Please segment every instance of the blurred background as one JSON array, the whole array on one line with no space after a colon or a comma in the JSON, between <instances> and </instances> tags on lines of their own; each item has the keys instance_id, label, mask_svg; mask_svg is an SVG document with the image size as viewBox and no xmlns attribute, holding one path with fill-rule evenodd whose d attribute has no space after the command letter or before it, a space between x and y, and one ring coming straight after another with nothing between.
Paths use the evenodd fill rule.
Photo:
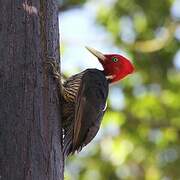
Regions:
<instances>
[{"instance_id":1,"label":"blurred background","mask_svg":"<svg viewBox=\"0 0 180 180\"><path fill-rule=\"evenodd\" d=\"M62 72L69 76L90 67L102 69L98 61L83 47L87 45L96 49L104 53L120 53L132 60L136 68L136 72L110 88L110 92L108 102L108 107L99 132L95 139L78 154L69 158L66 162L65 175L65 180L163 180L180 180L180 0L104 0L59 0L60 20L61 64Z\"/></svg>"}]
</instances>

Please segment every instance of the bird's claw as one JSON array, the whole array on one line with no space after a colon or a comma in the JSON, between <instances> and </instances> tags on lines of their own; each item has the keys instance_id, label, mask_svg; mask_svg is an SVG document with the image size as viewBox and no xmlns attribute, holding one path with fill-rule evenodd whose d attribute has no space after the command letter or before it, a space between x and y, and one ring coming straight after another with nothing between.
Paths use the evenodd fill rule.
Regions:
<instances>
[{"instance_id":1,"label":"bird's claw","mask_svg":"<svg viewBox=\"0 0 180 180\"><path fill-rule=\"evenodd\" d=\"M50 56L46 62L46 65L50 67L51 69L52 67L52 72L55 79L60 79L60 72L59 74L60 70L59 72L59 66L57 62L56 63L55 58L51 57Z\"/></svg>"}]
</instances>

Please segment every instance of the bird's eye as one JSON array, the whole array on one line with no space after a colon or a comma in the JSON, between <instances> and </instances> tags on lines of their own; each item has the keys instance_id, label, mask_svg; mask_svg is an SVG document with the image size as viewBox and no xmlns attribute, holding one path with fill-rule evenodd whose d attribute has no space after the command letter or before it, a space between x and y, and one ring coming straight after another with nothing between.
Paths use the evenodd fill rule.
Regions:
<instances>
[{"instance_id":1,"label":"bird's eye","mask_svg":"<svg viewBox=\"0 0 180 180\"><path fill-rule=\"evenodd\" d=\"M118 60L118 58L114 57L112 59L113 62L117 62Z\"/></svg>"}]
</instances>

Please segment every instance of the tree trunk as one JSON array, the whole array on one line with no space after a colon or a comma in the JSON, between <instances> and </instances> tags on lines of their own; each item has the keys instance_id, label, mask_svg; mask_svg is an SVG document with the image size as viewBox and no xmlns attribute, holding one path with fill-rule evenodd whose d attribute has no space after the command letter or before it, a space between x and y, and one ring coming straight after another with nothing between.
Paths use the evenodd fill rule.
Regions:
<instances>
[{"instance_id":1,"label":"tree trunk","mask_svg":"<svg viewBox=\"0 0 180 180\"><path fill-rule=\"evenodd\" d=\"M61 107L59 101L56 83L48 72L45 63L49 57L53 57L58 60L59 58L58 13L58 8L56 0L21 0L17 1L13 0L0 0L0 180L63 180L63 160L61 140L61 121L60 111Z\"/></svg>"}]
</instances>

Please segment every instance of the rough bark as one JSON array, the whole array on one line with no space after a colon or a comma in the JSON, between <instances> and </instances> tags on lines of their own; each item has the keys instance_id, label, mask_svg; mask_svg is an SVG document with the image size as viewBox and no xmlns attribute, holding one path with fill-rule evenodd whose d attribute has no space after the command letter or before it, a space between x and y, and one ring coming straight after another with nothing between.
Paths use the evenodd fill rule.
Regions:
<instances>
[{"instance_id":1,"label":"rough bark","mask_svg":"<svg viewBox=\"0 0 180 180\"><path fill-rule=\"evenodd\" d=\"M45 64L49 56L59 60L59 46L58 23L58 9L56 0L31 0L27 1L17 0L0 0L0 180L63 180L63 161L61 141L61 120L60 111L61 107L59 101L58 94L55 82L52 77L48 73Z\"/></svg>"}]
</instances>

